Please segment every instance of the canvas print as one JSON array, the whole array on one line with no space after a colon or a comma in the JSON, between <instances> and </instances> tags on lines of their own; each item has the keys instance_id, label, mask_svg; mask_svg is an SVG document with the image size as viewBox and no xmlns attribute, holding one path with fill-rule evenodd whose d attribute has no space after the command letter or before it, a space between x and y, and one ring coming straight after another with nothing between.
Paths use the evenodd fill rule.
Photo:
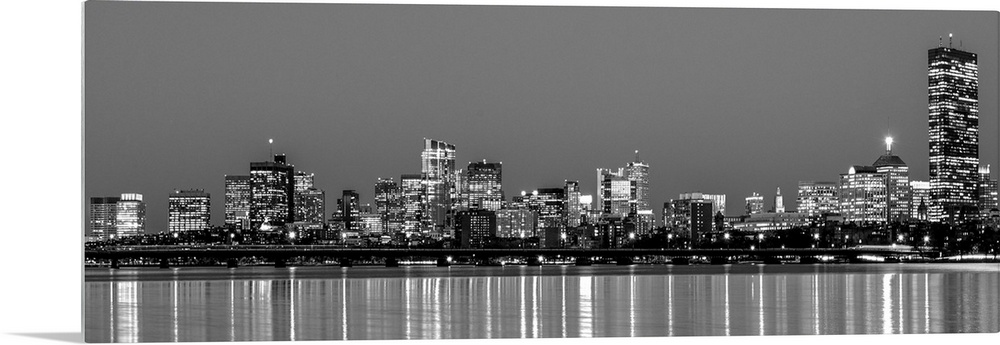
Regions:
<instances>
[{"instance_id":1,"label":"canvas print","mask_svg":"<svg viewBox=\"0 0 1000 345\"><path fill-rule=\"evenodd\" d=\"M1000 332L1000 213L997 200L998 124L998 12L316 4L130 2L91 1L84 3L84 329L86 342L276 341L975 333Z\"/></svg>"}]
</instances>

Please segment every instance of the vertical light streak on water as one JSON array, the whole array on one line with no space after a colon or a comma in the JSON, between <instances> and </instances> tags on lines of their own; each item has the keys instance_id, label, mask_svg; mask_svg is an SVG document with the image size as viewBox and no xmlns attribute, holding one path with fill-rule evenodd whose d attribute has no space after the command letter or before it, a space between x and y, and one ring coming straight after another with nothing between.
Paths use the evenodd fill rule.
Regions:
<instances>
[{"instance_id":1,"label":"vertical light streak on water","mask_svg":"<svg viewBox=\"0 0 1000 345\"><path fill-rule=\"evenodd\" d=\"M561 302L562 300L561 307L561 335L563 338L567 338L567 329L566 318L567 320L566 311L566 291L565 293L566 287L566 277L564 274L561 278Z\"/></svg>"},{"instance_id":2,"label":"vertical light streak on water","mask_svg":"<svg viewBox=\"0 0 1000 345\"><path fill-rule=\"evenodd\" d=\"M442 278L433 278L433 290L432 294L433 298L432 310L433 308L433 317L432 322L435 327L433 329L434 333L432 334L433 339L440 339L441 337L443 324L442 315L442 306L440 301L441 287L440 289Z\"/></svg>"},{"instance_id":3,"label":"vertical light streak on water","mask_svg":"<svg viewBox=\"0 0 1000 345\"><path fill-rule=\"evenodd\" d=\"M119 323L111 325L113 330L117 329L118 332L112 337L115 341L126 342L138 342L138 299L137 282L132 282L124 282L112 283L114 291L116 302L112 310L120 310L120 315L115 319ZM175 333L177 328L175 321L174 327Z\"/></svg>"},{"instance_id":4,"label":"vertical light streak on water","mask_svg":"<svg viewBox=\"0 0 1000 345\"><path fill-rule=\"evenodd\" d=\"M724 277L725 281L725 297L724 304L725 312L724 316L725 328L725 336L731 336L730 315L730 304L729 281L729 273L727 272Z\"/></svg>"},{"instance_id":5,"label":"vertical light streak on water","mask_svg":"<svg viewBox=\"0 0 1000 345\"><path fill-rule=\"evenodd\" d=\"M593 312L591 282L592 277L587 277L582 276L578 277L580 294L579 301L580 317L579 319L580 337L593 337L593 332L592 324L593 322Z\"/></svg>"},{"instance_id":6,"label":"vertical light streak on water","mask_svg":"<svg viewBox=\"0 0 1000 345\"><path fill-rule=\"evenodd\" d=\"M924 333L930 333L930 314L929 309L930 311L929 304L929 274L925 272L924 277L924 293L923 291L924 297L924 323L925 321Z\"/></svg>"},{"instance_id":7,"label":"vertical light streak on water","mask_svg":"<svg viewBox=\"0 0 1000 345\"><path fill-rule=\"evenodd\" d=\"M898 292L897 297L897 302L898 328L898 334L905 334L904 328L903 311L903 279L902 274L897 274L897 288Z\"/></svg>"},{"instance_id":8,"label":"vertical light streak on water","mask_svg":"<svg viewBox=\"0 0 1000 345\"><path fill-rule=\"evenodd\" d=\"M298 285L296 280L294 280L294 274L292 274L290 282L291 286L289 290L290 292L289 304L290 308L290 341L296 341L296 308L295 310L296 302L296 290Z\"/></svg>"},{"instance_id":9,"label":"vertical light streak on water","mask_svg":"<svg viewBox=\"0 0 1000 345\"><path fill-rule=\"evenodd\" d=\"M819 291L818 272L813 274L812 284L813 296L812 295L813 305L813 321L814 335L820 335L819 326Z\"/></svg>"},{"instance_id":10,"label":"vertical light streak on water","mask_svg":"<svg viewBox=\"0 0 1000 345\"><path fill-rule=\"evenodd\" d=\"M635 276L631 275L629 283L629 317L630 337L636 337L635 318Z\"/></svg>"},{"instance_id":11,"label":"vertical light streak on water","mask_svg":"<svg viewBox=\"0 0 1000 345\"><path fill-rule=\"evenodd\" d=\"M178 305L179 301L178 297L179 283L176 279L172 283L172 334L174 343L179 341L179 330Z\"/></svg>"},{"instance_id":12,"label":"vertical light streak on water","mask_svg":"<svg viewBox=\"0 0 1000 345\"><path fill-rule=\"evenodd\" d=\"M493 277L486 277L486 316L485 314L486 322L486 334L485 336L487 339L492 338L492 299L491 294L492 286L491 282Z\"/></svg>"},{"instance_id":13,"label":"vertical light streak on water","mask_svg":"<svg viewBox=\"0 0 1000 345\"><path fill-rule=\"evenodd\" d=\"M854 318L853 311L855 304L853 292L850 288L852 284L853 279L854 275L847 275L844 281L844 290L846 295L844 304L845 308L845 334L854 334Z\"/></svg>"},{"instance_id":14,"label":"vertical light streak on water","mask_svg":"<svg viewBox=\"0 0 1000 345\"><path fill-rule=\"evenodd\" d=\"M667 288L668 294L667 298L668 304L668 313L667 317L668 325L668 335L673 337L674 333L673 321L674 303L673 305L674 297L674 290L673 275L670 275L667 277L668 281L668 290Z\"/></svg>"},{"instance_id":15,"label":"vertical light streak on water","mask_svg":"<svg viewBox=\"0 0 1000 345\"><path fill-rule=\"evenodd\" d=\"M526 317L525 294L525 278L523 277L519 277L520 285L519 293L520 295L520 324L521 338L527 338L526 331Z\"/></svg>"},{"instance_id":16,"label":"vertical light streak on water","mask_svg":"<svg viewBox=\"0 0 1000 345\"><path fill-rule=\"evenodd\" d=\"M230 322L230 341L235 341L235 280L231 279L229 282L230 291L229 292L229 306L230 316L229 314Z\"/></svg>"},{"instance_id":17,"label":"vertical light streak on water","mask_svg":"<svg viewBox=\"0 0 1000 345\"><path fill-rule=\"evenodd\" d=\"M881 288L882 292L882 334L892 334L892 300L891 296L892 290L892 274L883 274L882 284Z\"/></svg>"},{"instance_id":18,"label":"vertical light streak on water","mask_svg":"<svg viewBox=\"0 0 1000 345\"><path fill-rule=\"evenodd\" d=\"M758 313L759 335L765 335L764 326L764 319L763 296L763 272L758 274Z\"/></svg>"},{"instance_id":19,"label":"vertical light streak on water","mask_svg":"<svg viewBox=\"0 0 1000 345\"><path fill-rule=\"evenodd\" d=\"M411 326L412 320L410 295L412 294L411 281L410 277L404 280L404 317L405 327L404 336L406 340L412 339L412 331ZM489 316L489 309L487 314Z\"/></svg>"},{"instance_id":20,"label":"vertical light streak on water","mask_svg":"<svg viewBox=\"0 0 1000 345\"><path fill-rule=\"evenodd\" d=\"M341 297L342 311L341 315L342 323L342 340L348 340L347 321L347 302L346 295L347 287L346 285L347 279L342 277L341 279Z\"/></svg>"}]
</instances>

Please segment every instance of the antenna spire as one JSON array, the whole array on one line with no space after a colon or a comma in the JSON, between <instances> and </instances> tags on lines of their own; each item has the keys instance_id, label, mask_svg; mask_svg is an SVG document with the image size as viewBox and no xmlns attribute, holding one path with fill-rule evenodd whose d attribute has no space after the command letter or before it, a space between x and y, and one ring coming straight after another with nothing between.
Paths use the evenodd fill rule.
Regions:
<instances>
[{"instance_id":1,"label":"antenna spire","mask_svg":"<svg viewBox=\"0 0 1000 345\"><path fill-rule=\"evenodd\" d=\"M953 34L951 33L949 33L949 48L952 48L952 40Z\"/></svg>"},{"instance_id":2,"label":"antenna spire","mask_svg":"<svg viewBox=\"0 0 1000 345\"><path fill-rule=\"evenodd\" d=\"M269 145L269 152L270 154L269 159L273 159L274 158L273 151L273 139L269 139L268 141Z\"/></svg>"},{"instance_id":3,"label":"antenna spire","mask_svg":"<svg viewBox=\"0 0 1000 345\"><path fill-rule=\"evenodd\" d=\"M639 157L639 150L635 150L635 162L640 162Z\"/></svg>"}]
</instances>

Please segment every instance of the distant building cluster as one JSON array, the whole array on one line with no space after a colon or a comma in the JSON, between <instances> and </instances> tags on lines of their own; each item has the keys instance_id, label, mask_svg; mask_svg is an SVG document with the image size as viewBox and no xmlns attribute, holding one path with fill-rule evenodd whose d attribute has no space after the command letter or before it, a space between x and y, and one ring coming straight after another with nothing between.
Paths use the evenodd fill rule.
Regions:
<instances>
[{"instance_id":1,"label":"distant building cluster","mask_svg":"<svg viewBox=\"0 0 1000 345\"><path fill-rule=\"evenodd\" d=\"M870 165L852 165L834 181L799 181L794 210L787 209L779 187L772 199L756 192L744 198L744 207L728 215L726 194L686 192L663 202L661 220L655 218L650 197L650 166L635 153L635 159L621 167L596 169L596 196L581 194L580 181L566 180L562 186L549 186L508 196L503 187L502 162L475 161L458 170L456 166L457 146L440 140L424 139L420 157L420 171L394 177L379 177L374 184L374 206L361 203L362 191L343 190L334 208L327 210L325 191L314 187L314 174L295 170L283 154L274 155L271 161L250 163L248 175L225 175L224 227L230 231L282 233L319 242L352 245L404 244L419 241L451 239L454 245L472 248L509 245L549 247L622 247L659 234L670 238L694 240L734 232L761 234L819 223L882 224L924 222L959 224L998 218L997 180L991 177L989 165L978 165L978 78L976 54L949 47L928 50L930 179L926 181L911 180L907 164L892 152L892 139L887 137L885 152ZM145 233L145 205L140 194L126 193L116 197L90 197L90 235L93 240L138 235ZM201 189L175 190L169 194L167 232L174 233L211 229L210 195Z\"/></svg>"}]
</instances>

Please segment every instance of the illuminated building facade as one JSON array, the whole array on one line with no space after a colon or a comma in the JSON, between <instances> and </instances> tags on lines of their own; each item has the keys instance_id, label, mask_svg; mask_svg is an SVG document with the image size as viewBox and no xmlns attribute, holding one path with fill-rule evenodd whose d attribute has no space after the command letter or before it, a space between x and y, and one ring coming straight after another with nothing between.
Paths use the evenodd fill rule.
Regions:
<instances>
[{"instance_id":1,"label":"illuminated building facade","mask_svg":"<svg viewBox=\"0 0 1000 345\"><path fill-rule=\"evenodd\" d=\"M797 212L802 213L809 217L819 217L828 214L839 213L839 205L838 188L837 183L833 182L799 181L796 202Z\"/></svg>"},{"instance_id":2,"label":"illuminated building facade","mask_svg":"<svg viewBox=\"0 0 1000 345\"><path fill-rule=\"evenodd\" d=\"M781 194L780 187L777 187L776 192L776 193L772 207L772 211L776 213L783 213L785 212L785 208L783 204L783 197Z\"/></svg>"},{"instance_id":3,"label":"illuminated building facade","mask_svg":"<svg viewBox=\"0 0 1000 345\"><path fill-rule=\"evenodd\" d=\"M497 236L497 217L495 212L489 210L479 209L458 212L456 216L456 223L457 237L462 248L482 248L489 238Z\"/></svg>"},{"instance_id":4,"label":"illuminated building facade","mask_svg":"<svg viewBox=\"0 0 1000 345\"><path fill-rule=\"evenodd\" d=\"M847 174L841 174L839 190L840 210L845 222L886 222L887 199L885 179L886 175L878 172L873 166L856 166L851 167Z\"/></svg>"},{"instance_id":5,"label":"illuminated building facade","mask_svg":"<svg viewBox=\"0 0 1000 345\"><path fill-rule=\"evenodd\" d=\"M116 207L116 236L122 237L142 235L145 231L146 205L143 201L143 194L133 193L123 193L120 197Z\"/></svg>"},{"instance_id":6,"label":"illuminated building facade","mask_svg":"<svg viewBox=\"0 0 1000 345\"><path fill-rule=\"evenodd\" d=\"M904 161L897 156L892 154L891 150L892 138L886 138L886 153L878 158L873 165L878 173L884 174L885 178L887 217L887 221L892 222L903 222L909 219L911 208L911 197L908 168Z\"/></svg>"},{"instance_id":7,"label":"illuminated building facade","mask_svg":"<svg viewBox=\"0 0 1000 345\"><path fill-rule=\"evenodd\" d=\"M997 179L991 179L990 165L986 165L979 168L978 199L978 207L983 218L989 218L991 210L998 208L998 183Z\"/></svg>"},{"instance_id":8,"label":"illuminated building facade","mask_svg":"<svg viewBox=\"0 0 1000 345\"><path fill-rule=\"evenodd\" d=\"M920 181L910 180L911 202L911 206L910 215L911 219L922 221L929 221L930 189L930 185L929 181Z\"/></svg>"},{"instance_id":9,"label":"illuminated building facade","mask_svg":"<svg viewBox=\"0 0 1000 345\"><path fill-rule=\"evenodd\" d=\"M379 177L375 185L375 196L376 212L379 216L384 230L391 233L402 231L404 226L405 212L403 202L402 190L399 184L391 178L384 179Z\"/></svg>"},{"instance_id":10,"label":"illuminated building facade","mask_svg":"<svg viewBox=\"0 0 1000 345\"><path fill-rule=\"evenodd\" d=\"M354 231L360 231L362 227L360 220L361 211L359 203L360 199L359 194L354 190L342 190L342 198L338 200L338 208L339 214L344 225L344 230L349 232Z\"/></svg>"},{"instance_id":11,"label":"illuminated building facade","mask_svg":"<svg viewBox=\"0 0 1000 345\"><path fill-rule=\"evenodd\" d=\"M756 192L753 192L751 196L745 198L745 214L750 215L763 213L764 209L764 197Z\"/></svg>"},{"instance_id":12,"label":"illuminated building facade","mask_svg":"<svg viewBox=\"0 0 1000 345\"><path fill-rule=\"evenodd\" d=\"M323 224L325 217L325 191L315 188L314 183L314 174L299 171L295 173L294 190L294 208L295 210L294 219L296 223L309 224Z\"/></svg>"},{"instance_id":13,"label":"illuminated building facade","mask_svg":"<svg viewBox=\"0 0 1000 345\"><path fill-rule=\"evenodd\" d=\"M678 199L672 199L664 204L663 215L664 226L673 233L679 236L693 239L701 235L712 232L715 212L714 211L713 201L704 199L704 194L697 192L683 193L679 195Z\"/></svg>"},{"instance_id":14,"label":"illuminated building facade","mask_svg":"<svg viewBox=\"0 0 1000 345\"><path fill-rule=\"evenodd\" d=\"M249 214L251 229L267 231L282 227L294 221L294 166L287 164L285 154L276 154L273 162L251 162L250 170L251 182L251 202Z\"/></svg>"},{"instance_id":15,"label":"illuminated building facade","mask_svg":"<svg viewBox=\"0 0 1000 345\"><path fill-rule=\"evenodd\" d=\"M421 154L421 169L424 199L422 213L424 217L423 222L424 228L440 234L444 232L449 211L452 205L451 197L455 191L455 157L456 149L454 145L441 141L430 139L424 139L424 148Z\"/></svg>"},{"instance_id":16,"label":"illuminated building facade","mask_svg":"<svg viewBox=\"0 0 1000 345\"><path fill-rule=\"evenodd\" d=\"M565 193L563 188L542 188L532 193L528 200L529 209L536 211L539 219L538 228L557 228L561 230L565 230L565 225L563 222Z\"/></svg>"},{"instance_id":17,"label":"illuminated building facade","mask_svg":"<svg viewBox=\"0 0 1000 345\"><path fill-rule=\"evenodd\" d=\"M495 212L497 221L497 236L509 238L525 238L537 236L537 227L538 219L537 212L526 209L502 209Z\"/></svg>"},{"instance_id":18,"label":"illuminated building facade","mask_svg":"<svg viewBox=\"0 0 1000 345\"><path fill-rule=\"evenodd\" d=\"M626 216L630 213L631 209L635 204L629 202L634 200L636 183L625 176L622 167L615 170L609 169L597 169L598 181L598 202L602 212L609 215Z\"/></svg>"},{"instance_id":19,"label":"illuminated building facade","mask_svg":"<svg viewBox=\"0 0 1000 345\"><path fill-rule=\"evenodd\" d=\"M89 222L90 236L98 240L102 240L110 238L116 234L117 205L120 199L119 197L90 197Z\"/></svg>"},{"instance_id":20,"label":"illuminated building facade","mask_svg":"<svg viewBox=\"0 0 1000 345\"><path fill-rule=\"evenodd\" d=\"M651 210L649 199L649 166L638 158L638 150L636 150L636 156L634 161L627 164L624 170L624 175L627 180L631 181L634 186L634 190L631 194L629 200L629 213L634 214L641 210Z\"/></svg>"},{"instance_id":21,"label":"illuminated building facade","mask_svg":"<svg viewBox=\"0 0 1000 345\"><path fill-rule=\"evenodd\" d=\"M401 176L400 184L401 196L401 201L403 208L403 231L410 233L419 233L425 231L423 227L423 212L426 207L424 205L423 180L420 174L405 174Z\"/></svg>"},{"instance_id":22,"label":"illuminated building facade","mask_svg":"<svg viewBox=\"0 0 1000 345\"><path fill-rule=\"evenodd\" d=\"M928 50L929 134L930 220L957 223L978 217L976 188L978 178L979 152L978 77L977 54L952 48L950 33L948 47L941 46Z\"/></svg>"},{"instance_id":23,"label":"illuminated building facade","mask_svg":"<svg viewBox=\"0 0 1000 345\"><path fill-rule=\"evenodd\" d=\"M210 209L210 194L201 189L194 189L192 190L174 190L168 197L168 230L172 233L176 232L199 231L211 228L210 221L211 212Z\"/></svg>"},{"instance_id":24,"label":"illuminated building facade","mask_svg":"<svg viewBox=\"0 0 1000 345\"><path fill-rule=\"evenodd\" d=\"M502 185L502 163L498 162L487 162L484 160L481 162L470 162L464 174L464 179L462 182L464 193L464 197L467 209L482 209L494 211L498 210L503 206L504 196Z\"/></svg>"},{"instance_id":25,"label":"illuminated building facade","mask_svg":"<svg viewBox=\"0 0 1000 345\"><path fill-rule=\"evenodd\" d=\"M250 206L252 202L252 196L251 177L247 175L225 175L225 182L224 219L226 227L239 230L249 229L250 225Z\"/></svg>"},{"instance_id":26,"label":"illuminated building facade","mask_svg":"<svg viewBox=\"0 0 1000 345\"><path fill-rule=\"evenodd\" d=\"M713 202L712 203L714 212L719 213L726 214L726 194L713 194L701 193L701 199Z\"/></svg>"},{"instance_id":27,"label":"illuminated building facade","mask_svg":"<svg viewBox=\"0 0 1000 345\"><path fill-rule=\"evenodd\" d=\"M581 222L582 209L581 200L581 194L578 181L574 181L566 180L564 186L564 194L565 198L564 213L564 224L570 228L580 226Z\"/></svg>"}]
</instances>

